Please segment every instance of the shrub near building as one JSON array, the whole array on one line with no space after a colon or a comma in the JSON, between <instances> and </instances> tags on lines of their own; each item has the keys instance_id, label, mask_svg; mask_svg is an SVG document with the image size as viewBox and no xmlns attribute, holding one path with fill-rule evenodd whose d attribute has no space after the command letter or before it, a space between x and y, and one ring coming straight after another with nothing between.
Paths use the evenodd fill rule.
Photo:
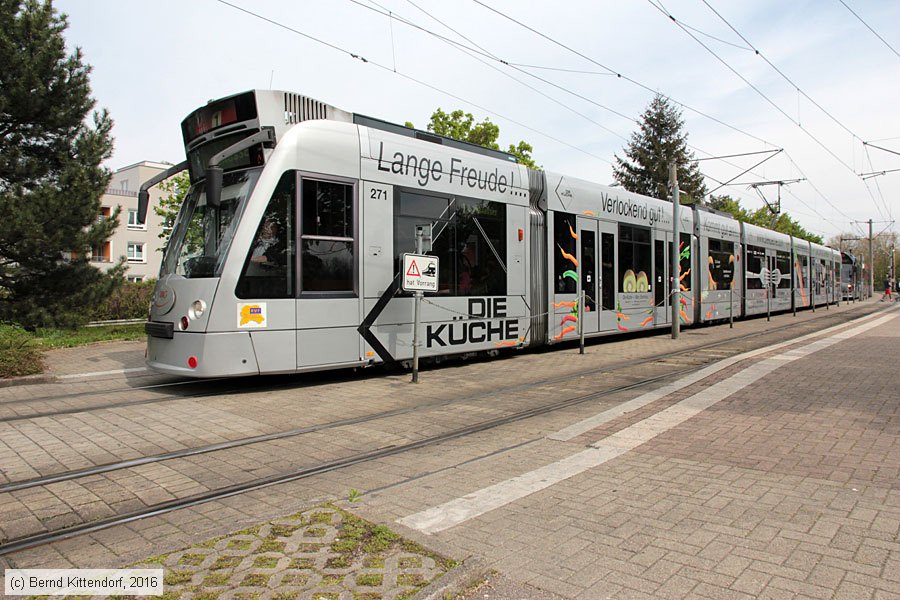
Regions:
<instances>
[{"instance_id":1,"label":"shrub near building","mask_svg":"<svg viewBox=\"0 0 900 600\"><path fill-rule=\"evenodd\" d=\"M5 324L0 324L0 378L7 378L35 374L43 371L43 363L41 350L31 334L16 326Z\"/></svg>"}]
</instances>

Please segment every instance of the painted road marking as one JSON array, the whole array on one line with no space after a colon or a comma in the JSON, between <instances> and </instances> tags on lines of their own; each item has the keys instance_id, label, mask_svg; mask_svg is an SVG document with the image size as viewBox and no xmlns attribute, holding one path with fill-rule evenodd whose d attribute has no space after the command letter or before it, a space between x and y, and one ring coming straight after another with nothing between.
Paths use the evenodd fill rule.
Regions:
<instances>
[{"instance_id":1,"label":"painted road marking","mask_svg":"<svg viewBox=\"0 0 900 600\"><path fill-rule=\"evenodd\" d=\"M597 427L628 413L641 408L680 390L733 365L750 358L821 336L846 328L849 324L841 324L787 341L737 355L723 360L702 369L681 379L654 390L569 426L548 436L551 440L568 441ZM873 317L868 315L859 319L858 323Z\"/></svg>"},{"instance_id":2,"label":"painted road marking","mask_svg":"<svg viewBox=\"0 0 900 600\"><path fill-rule=\"evenodd\" d=\"M148 367L137 367L135 368L129 368L105 371L97 372L78 373L76 374L58 375L57 379L64 379L99 376L116 375L147 371Z\"/></svg>"},{"instance_id":3,"label":"painted road marking","mask_svg":"<svg viewBox=\"0 0 900 600\"><path fill-rule=\"evenodd\" d=\"M888 322L895 317L891 315L840 332L749 366L738 373L699 392L660 412L597 442L584 451L505 481L398 520L400 524L431 534L437 533L536 492L616 458L664 433L786 364L807 356ZM764 352L786 345L782 343L760 350Z\"/></svg>"}]
</instances>

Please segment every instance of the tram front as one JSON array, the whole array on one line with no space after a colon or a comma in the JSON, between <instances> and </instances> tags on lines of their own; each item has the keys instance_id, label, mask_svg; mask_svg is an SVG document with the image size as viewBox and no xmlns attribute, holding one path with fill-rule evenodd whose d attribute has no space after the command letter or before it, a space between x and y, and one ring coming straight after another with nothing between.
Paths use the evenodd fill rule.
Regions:
<instances>
[{"instance_id":1,"label":"tram front","mask_svg":"<svg viewBox=\"0 0 900 600\"><path fill-rule=\"evenodd\" d=\"M181 123L187 160L143 184L140 195L139 220L144 221L148 206L147 189L182 170L189 170L191 185L178 212L166 247L146 326L148 336L147 365L158 372L199 377L250 375L263 371L292 370L296 364L279 369L279 346L293 345L295 325L293 304L281 306L278 299L293 297L291 269L276 260L279 247L283 254L294 242L286 211L292 210L289 202L277 202L282 183L280 170L267 167L278 139L300 121L333 118L345 120L338 110L292 93L254 90L212 102L192 113ZM272 298L267 305L241 299L261 295L260 285L266 286L262 297Z\"/></svg>"}]
</instances>

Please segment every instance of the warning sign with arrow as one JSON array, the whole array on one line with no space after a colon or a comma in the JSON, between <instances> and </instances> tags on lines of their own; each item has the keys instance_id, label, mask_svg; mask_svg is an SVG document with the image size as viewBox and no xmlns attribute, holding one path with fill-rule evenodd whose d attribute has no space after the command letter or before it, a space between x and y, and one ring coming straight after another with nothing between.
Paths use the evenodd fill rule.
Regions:
<instances>
[{"instance_id":1,"label":"warning sign with arrow","mask_svg":"<svg viewBox=\"0 0 900 600\"><path fill-rule=\"evenodd\" d=\"M437 284L438 280L438 267L439 259L435 256L411 254L403 254L403 266L402 289L405 291L425 291L436 292L438 288Z\"/></svg>"}]
</instances>

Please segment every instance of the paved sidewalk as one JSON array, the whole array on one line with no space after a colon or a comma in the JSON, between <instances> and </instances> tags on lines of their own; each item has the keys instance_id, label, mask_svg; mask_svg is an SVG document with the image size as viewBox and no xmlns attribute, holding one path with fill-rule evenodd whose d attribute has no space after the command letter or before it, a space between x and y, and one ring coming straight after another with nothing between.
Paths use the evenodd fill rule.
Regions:
<instances>
[{"instance_id":1,"label":"paved sidewalk","mask_svg":"<svg viewBox=\"0 0 900 600\"><path fill-rule=\"evenodd\" d=\"M665 398L639 415L623 416L568 442L545 440L524 451L497 455L375 494L366 501L367 508L410 524L411 517L447 501L440 518L456 514L473 499L485 497L493 508L432 535L462 553L476 554L518 585L525 584L569 598L900 598L900 315L894 310L884 324L827 345L820 342L815 350L788 363L780 354L770 359L784 364L697 413L667 429L659 427L667 407L683 410ZM568 443L571 454L631 431L637 419L647 427L658 427L658 434L606 462L537 491L505 503L496 497L502 490L527 485L527 473L553 461L550 448ZM711 394L713 381L687 389L676 400ZM476 590L468 598L483 598Z\"/></svg>"},{"instance_id":2,"label":"paved sidewalk","mask_svg":"<svg viewBox=\"0 0 900 600\"><path fill-rule=\"evenodd\" d=\"M549 598L652 597L841 597L887 598L898 592L898 472L898 394L897 351L900 326L896 320L793 361L617 457L450 528L416 539L454 559L482 558L502 573L495 589L509 583L510 598L533 593ZM199 402L189 399L8 423L0 443L37 473L56 472L62 459L67 468L270 431L474 395L472 399L438 413L413 413L389 422L348 427L261 449L250 446L223 458L222 469L212 468L212 457L169 462L111 476L110 480L150 501L177 488L218 485L238 475L282 470L293 461L318 461L329 451L346 453L359 446L383 447L461 420L521 408L523 404L595 392L595 379L611 377L592 369L823 316L807 312L725 326L687 330L676 343L664 335L611 340L589 345L583 357L572 347L520 354L508 359L451 364L423 372L420 385L411 387L408 374L384 373L296 377L296 385L264 393L229 393ZM375 522L390 523L575 455L742 371L748 364L738 363L712 377L562 442L558 432L603 410L621 406L640 392L624 392L436 446L285 484L18 553L6 563L22 567L123 566L151 555L174 553L201 541L290 515L361 489L364 495L352 510ZM125 342L60 352L55 368L60 375L138 368L143 362L143 343ZM57 499L35 489L0 498L1 514L41 512L43 503L67 502L81 516L85 498L94 503L115 501L104 480L84 481L85 494L69 482L48 487ZM5 391L13 406L30 409L25 392L42 393L41 385ZM552 377L561 382L542 389L526 385ZM111 376L98 378L104 386L119 386ZM826 312L827 316L855 308L845 305ZM504 393L483 397L477 395L494 388Z\"/></svg>"}]
</instances>

